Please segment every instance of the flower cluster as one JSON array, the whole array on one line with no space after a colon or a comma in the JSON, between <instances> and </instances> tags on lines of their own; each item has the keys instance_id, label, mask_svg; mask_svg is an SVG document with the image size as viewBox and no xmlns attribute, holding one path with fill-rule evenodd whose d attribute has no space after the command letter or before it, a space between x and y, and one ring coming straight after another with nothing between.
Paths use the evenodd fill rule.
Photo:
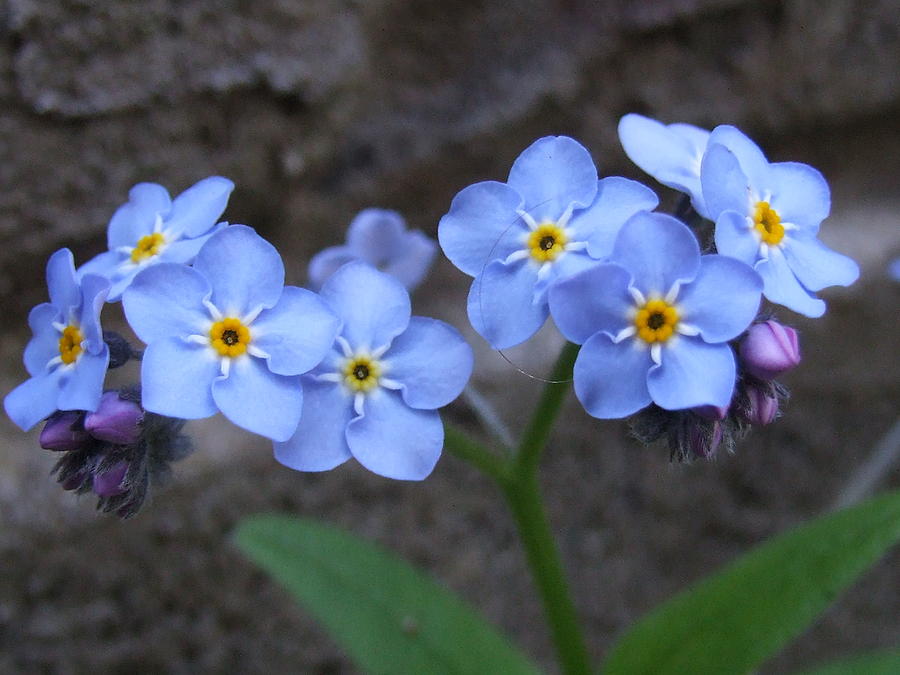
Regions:
<instances>
[{"instance_id":1,"label":"flower cluster","mask_svg":"<svg viewBox=\"0 0 900 675\"><path fill-rule=\"evenodd\" d=\"M31 377L4 398L9 417L26 431L45 418L41 446L62 453L53 470L64 489L97 495L99 508L126 518L136 514L151 487L165 480L171 463L187 455L191 445L181 431L185 421L221 414L235 425L273 441L277 458L285 464L308 472L329 469L352 457L378 475L417 481L431 473L443 447L443 428L438 411L458 396L469 378L473 360L471 349L457 331L441 321L411 316L408 291L427 273L437 245L419 232L407 232L397 213L367 208L352 222L347 246L328 249L313 261L318 292L285 284L285 267L276 249L249 227L218 222L234 185L227 179L211 176L172 199L162 186L145 182L134 187L108 224L108 249L76 270L72 254L66 248L51 256L46 274L51 301L33 309L28 320L34 334L23 359ZM123 336L100 329L100 313L105 302L119 301L131 330L147 345L143 351L135 350ZM140 385L104 391L106 371L140 359Z\"/></svg>"},{"instance_id":2,"label":"flower cluster","mask_svg":"<svg viewBox=\"0 0 900 675\"><path fill-rule=\"evenodd\" d=\"M394 479L421 480L431 473L443 449L444 429L438 411L461 394L473 369L472 349L454 328L440 321L412 315L409 292L424 279L438 247L420 231L409 231L397 212L366 208L351 222L344 245L328 247L313 258L308 267L311 290L285 284L285 266L276 248L249 227L218 222L235 185L223 177L209 177L172 199L163 186L137 184L108 224L108 249L78 269L66 248L53 254L46 269L50 301L33 308L28 320L33 333L23 358L30 377L5 397L6 414L25 431L46 418L41 445L62 454L54 471L65 489L97 494L100 508L129 518L190 446L181 431L184 421L221 414L235 425L271 440L277 460L299 471L324 471L353 458L373 472ZM814 318L826 311L817 291L856 281L857 263L819 243L818 232L831 207L828 185L818 171L801 163L771 163L746 135L728 125L708 131L686 124L667 125L634 114L623 117L618 130L626 153L659 182L687 194L675 216L657 212L657 194L639 182L615 176L600 177L588 149L565 135L538 139L514 161L506 181L482 181L460 190L437 226L439 243L449 260L473 279L466 306L473 329L497 350L528 341L551 317L562 334L580 347L573 371L574 392L587 412L597 418L630 418L635 435L645 443L664 438L675 458L712 457L720 446L730 450L740 433L774 421L788 392L776 379L800 362L798 333L774 318L774 304ZM143 353L99 325L102 305L119 300L131 330L147 345ZM104 392L106 371L140 359L140 386Z\"/></svg>"},{"instance_id":3,"label":"flower cluster","mask_svg":"<svg viewBox=\"0 0 900 675\"><path fill-rule=\"evenodd\" d=\"M774 379L799 363L798 334L760 311L761 297L810 317L821 316L826 306L814 293L832 285L849 285L859 276L855 262L818 242L817 231L830 210L829 186L817 170L799 163L769 163L756 145L733 126L719 126L711 132L686 124L666 125L632 113L621 120L618 134L629 157L663 184L685 193L691 202L677 211L681 219L655 212L657 197L641 184L618 177L598 178L588 151L570 137L548 137L537 140L515 160L506 183L491 181L476 183L458 193L439 225L439 240L450 261L473 278L467 307L472 327L496 349L511 347L531 337L549 316L567 339L581 346L573 372L575 394L589 414L598 418L631 418L636 436L647 442L665 437L675 458L710 457L721 444L730 449L747 426L773 422L787 391ZM707 222L714 228L714 240L708 248L700 235Z\"/></svg>"}]
</instances>

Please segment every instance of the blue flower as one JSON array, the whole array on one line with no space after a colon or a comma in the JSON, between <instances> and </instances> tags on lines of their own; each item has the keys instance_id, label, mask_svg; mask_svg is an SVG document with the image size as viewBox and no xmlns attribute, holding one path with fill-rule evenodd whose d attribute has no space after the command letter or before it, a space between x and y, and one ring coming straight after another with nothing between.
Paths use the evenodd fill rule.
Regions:
<instances>
[{"instance_id":1,"label":"blue flower","mask_svg":"<svg viewBox=\"0 0 900 675\"><path fill-rule=\"evenodd\" d=\"M658 201L653 192L637 182L618 177L598 179L596 168L587 150L571 138L561 136L538 139L515 160L506 183L486 181L469 186L456 195L447 214L439 221L439 241L446 255L460 270L475 278L468 297L468 315L474 329L498 350L524 342L542 326L548 315L547 290L553 282L588 267L609 255L618 229L636 211L656 208Z\"/></svg>"},{"instance_id":2,"label":"blue flower","mask_svg":"<svg viewBox=\"0 0 900 675\"><path fill-rule=\"evenodd\" d=\"M760 302L761 280L751 268L731 258L718 255L700 256L698 242L688 228L670 216L648 212L632 217L619 232L609 264L601 264L562 281L550 288L550 305L559 329L569 340L582 345L574 369L574 391L589 414L599 418L626 417L653 402L665 409L673 410L705 406L727 406L732 398L736 375L735 356L727 342L741 334L755 317Z\"/></svg>"},{"instance_id":3,"label":"blue flower","mask_svg":"<svg viewBox=\"0 0 900 675\"><path fill-rule=\"evenodd\" d=\"M701 216L708 217L701 186L701 161L706 149L710 132L692 125L680 123L664 125L658 121L633 113L622 116L618 126L619 139L628 157L643 170L664 185L690 195L693 207Z\"/></svg>"},{"instance_id":4,"label":"blue flower","mask_svg":"<svg viewBox=\"0 0 900 675\"><path fill-rule=\"evenodd\" d=\"M308 272L311 286L317 289L341 266L353 260L362 260L395 277L410 291L418 286L426 275L433 261L437 247L434 241L418 230L407 231L404 220L400 214L394 211L372 208L367 208L357 214L348 228L345 245L326 248L313 257L309 264Z\"/></svg>"},{"instance_id":5,"label":"blue flower","mask_svg":"<svg viewBox=\"0 0 900 675\"><path fill-rule=\"evenodd\" d=\"M149 266L161 262L190 263L206 240L226 224L215 225L224 210L234 185L230 180L216 176L199 181L172 200L164 186L152 183L139 183L129 191L129 201L119 207L112 217L108 227L108 251L100 254L79 268L79 275L99 274L112 281L108 301L117 301L137 273Z\"/></svg>"},{"instance_id":6,"label":"blue flower","mask_svg":"<svg viewBox=\"0 0 900 675\"><path fill-rule=\"evenodd\" d=\"M859 268L853 260L828 248L817 239L818 228L830 212L830 194L827 182L817 170L804 164L790 162L770 164L756 144L736 128L725 125L713 129L702 164L701 179L709 217L716 222L715 239L718 252L742 261L754 267L764 281L764 295L771 301L810 317L822 316L826 304L815 296L815 292L832 285L850 285L858 278Z\"/></svg>"},{"instance_id":7,"label":"blue flower","mask_svg":"<svg viewBox=\"0 0 900 675\"><path fill-rule=\"evenodd\" d=\"M193 267L172 263L159 263L139 273L123 295L123 305L130 327L147 345L142 364L142 398L145 409L166 416L190 419L208 417L219 411L238 426L277 441L291 437L299 421L303 397L300 375L317 366L332 345L340 322L314 292L284 285L284 264L274 247L246 226L231 226L213 235L198 252Z\"/></svg>"},{"instance_id":8,"label":"blue flower","mask_svg":"<svg viewBox=\"0 0 900 675\"><path fill-rule=\"evenodd\" d=\"M470 347L454 328L438 320L410 315L409 295L398 281L360 261L346 264L324 283L321 294L343 321L343 327L328 357L310 374L303 377L305 398L301 420L293 438L274 445L276 459L287 466L302 471L326 471L353 457L372 472L394 479L421 480L430 474L440 455L443 443L443 427L437 410L459 396L471 373L474 358Z\"/></svg>"},{"instance_id":9,"label":"blue flower","mask_svg":"<svg viewBox=\"0 0 900 675\"><path fill-rule=\"evenodd\" d=\"M24 364L31 377L6 396L4 406L9 418L26 431L57 410L95 410L99 404L110 354L103 338L99 317L109 286L107 279L92 274L77 280L72 253L67 249L61 249L51 256L47 265L47 279L50 301L34 307L28 317L33 336L24 351Z\"/></svg>"}]
</instances>

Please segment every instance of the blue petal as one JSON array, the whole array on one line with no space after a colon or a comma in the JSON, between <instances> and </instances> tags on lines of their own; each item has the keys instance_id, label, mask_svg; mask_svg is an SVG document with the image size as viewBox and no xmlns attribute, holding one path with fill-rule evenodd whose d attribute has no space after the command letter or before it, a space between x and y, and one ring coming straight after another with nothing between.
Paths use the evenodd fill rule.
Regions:
<instances>
[{"instance_id":1,"label":"blue petal","mask_svg":"<svg viewBox=\"0 0 900 675\"><path fill-rule=\"evenodd\" d=\"M347 246L333 246L322 250L311 259L308 268L308 275L312 289L320 289L324 282L341 267L349 262L360 258Z\"/></svg>"},{"instance_id":2,"label":"blue petal","mask_svg":"<svg viewBox=\"0 0 900 675\"><path fill-rule=\"evenodd\" d=\"M684 322L698 328L703 339L711 343L728 341L738 336L747 328L758 312L763 284L762 280L752 268L734 259L718 255L702 255L700 271L692 283L683 286L676 300Z\"/></svg>"},{"instance_id":3,"label":"blue petal","mask_svg":"<svg viewBox=\"0 0 900 675\"><path fill-rule=\"evenodd\" d=\"M322 361L331 348L340 328L340 320L317 294L305 289L289 286L284 291L276 306L269 310L264 310L251 325L252 345L259 348L268 354L268 369L279 375L297 375L309 371Z\"/></svg>"},{"instance_id":4,"label":"blue petal","mask_svg":"<svg viewBox=\"0 0 900 675\"><path fill-rule=\"evenodd\" d=\"M224 211L234 186L233 182L223 177L213 176L200 181L183 192L173 201L171 210L166 220L166 228L183 233L188 237L196 237L204 233L217 223L218 219Z\"/></svg>"},{"instance_id":5,"label":"blue petal","mask_svg":"<svg viewBox=\"0 0 900 675\"><path fill-rule=\"evenodd\" d=\"M629 325L629 312L634 308L634 302L627 289L632 277L627 270L615 264L601 264L554 284L549 290L549 305L555 324L567 339L577 344L582 344L591 336L600 331L605 331L614 336Z\"/></svg>"},{"instance_id":6,"label":"blue petal","mask_svg":"<svg viewBox=\"0 0 900 675\"><path fill-rule=\"evenodd\" d=\"M27 431L58 409L57 400L60 385L61 369L57 369L52 372L28 379L10 392L4 399L4 408L9 418L23 430Z\"/></svg>"},{"instance_id":7,"label":"blue petal","mask_svg":"<svg viewBox=\"0 0 900 675\"><path fill-rule=\"evenodd\" d=\"M384 271L399 280L407 289L411 290L418 286L425 277L432 264L437 251L437 245L434 240L419 231L411 231L405 235L402 244L402 250L383 267Z\"/></svg>"},{"instance_id":8,"label":"blue petal","mask_svg":"<svg viewBox=\"0 0 900 675\"><path fill-rule=\"evenodd\" d=\"M599 264L599 261L588 255L586 251L569 251L555 260L550 268L549 273L535 285L535 301L546 302L546 294L548 289L559 280L567 278Z\"/></svg>"},{"instance_id":9,"label":"blue petal","mask_svg":"<svg viewBox=\"0 0 900 675\"><path fill-rule=\"evenodd\" d=\"M63 320L56 308L51 303L43 303L36 306L30 311L28 320L33 336L26 346L24 351L23 360L27 370L31 376L40 376L46 372L48 361L60 355L59 346L60 332L53 326L53 322L59 322Z\"/></svg>"},{"instance_id":10,"label":"blue petal","mask_svg":"<svg viewBox=\"0 0 900 675\"><path fill-rule=\"evenodd\" d=\"M431 410L419 410L408 407L396 392L377 390L365 398L364 415L352 420L347 427L346 436L351 453L361 464L374 473L390 478L404 480L422 480L431 473L441 453L443 442L443 427L438 412Z\"/></svg>"},{"instance_id":11,"label":"blue petal","mask_svg":"<svg viewBox=\"0 0 900 675\"><path fill-rule=\"evenodd\" d=\"M128 323L137 336L146 343L171 336L185 336L195 334L205 334L211 326L211 316L202 301L210 294L209 284L202 274L181 264L162 263L147 268L137 275L123 295L123 307Z\"/></svg>"},{"instance_id":12,"label":"blue petal","mask_svg":"<svg viewBox=\"0 0 900 675\"><path fill-rule=\"evenodd\" d=\"M81 315L79 318L80 328L87 352L98 354L104 346L103 333L99 318L102 307L105 303L110 284L107 279L94 275L86 275L81 282L82 297Z\"/></svg>"},{"instance_id":13,"label":"blue petal","mask_svg":"<svg viewBox=\"0 0 900 675\"><path fill-rule=\"evenodd\" d=\"M709 132L691 125L683 124L664 125L658 121L632 113L623 116L618 125L619 138L628 157L638 166L661 183L690 195L697 211L703 215L704 210L700 180L700 161L706 148Z\"/></svg>"},{"instance_id":14,"label":"blue petal","mask_svg":"<svg viewBox=\"0 0 900 675\"><path fill-rule=\"evenodd\" d=\"M661 365L653 367L648 374L647 383L653 401L664 409L677 410L706 405L727 406L732 398L736 375L735 359L731 348L726 344L708 344L698 338L675 336L666 343L661 353Z\"/></svg>"},{"instance_id":15,"label":"blue petal","mask_svg":"<svg viewBox=\"0 0 900 675\"><path fill-rule=\"evenodd\" d=\"M293 435L300 421L303 398L303 391L300 376L282 376L270 372L264 360L245 355L232 360L228 376L216 378L212 386L212 393L216 404L225 417L235 424L249 431L277 441L286 441Z\"/></svg>"},{"instance_id":16,"label":"blue petal","mask_svg":"<svg viewBox=\"0 0 900 675\"><path fill-rule=\"evenodd\" d=\"M131 188L129 195L129 201L119 207L113 215L108 226L108 248L112 250L126 246L132 248L136 245L141 237L153 233L157 215L164 216L168 213L171 206L171 202L168 191L160 185L152 183L140 183Z\"/></svg>"},{"instance_id":17,"label":"blue petal","mask_svg":"<svg viewBox=\"0 0 900 675\"><path fill-rule=\"evenodd\" d=\"M859 278L859 266L850 258L834 251L823 244L811 230L799 229L789 231L783 239L782 248L786 260L794 274L803 286L810 291L817 291L832 285L848 286Z\"/></svg>"},{"instance_id":18,"label":"blue petal","mask_svg":"<svg viewBox=\"0 0 900 675\"><path fill-rule=\"evenodd\" d=\"M192 238L179 239L166 246L162 252L152 260L155 262L173 262L187 264L192 263L201 248L213 235L222 230L227 228L228 224L223 222L218 224L205 234Z\"/></svg>"},{"instance_id":19,"label":"blue petal","mask_svg":"<svg viewBox=\"0 0 900 675\"><path fill-rule=\"evenodd\" d=\"M65 248L57 251L51 255L47 263L46 274L50 301L63 315L63 321L67 322L71 319L70 312L79 307L82 299L81 290L76 278L74 258L70 250Z\"/></svg>"},{"instance_id":20,"label":"blue petal","mask_svg":"<svg viewBox=\"0 0 900 675\"><path fill-rule=\"evenodd\" d=\"M401 246L405 230L405 222L401 215L395 211L373 208L367 208L358 213L351 222L348 228L346 240L349 247L357 256L376 266L392 258Z\"/></svg>"},{"instance_id":21,"label":"blue petal","mask_svg":"<svg viewBox=\"0 0 900 675\"><path fill-rule=\"evenodd\" d=\"M524 198L524 209L537 220L557 220L571 204L576 208L585 208L592 202L596 194L598 177L596 168L587 150L574 139L563 136L552 137L548 136L537 140L519 155L512 166L507 183Z\"/></svg>"},{"instance_id":22,"label":"blue petal","mask_svg":"<svg viewBox=\"0 0 900 675\"><path fill-rule=\"evenodd\" d=\"M296 470L305 471L325 471L340 465L352 456L345 437L346 427L354 415L352 398L338 384L318 382L311 378L302 378L304 399L300 423L292 437L283 443L275 442L274 447L275 458L281 463Z\"/></svg>"},{"instance_id":23,"label":"blue petal","mask_svg":"<svg viewBox=\"0 0 900 675\"><path fill-rule=\"evenodd\" d=\"M440 220L438 228L438 237L440 245L448 259L463 272L473 277L479 275L490 261L505 258L514 251L523 247L521 239L528 230L516 211L523 206L523 200L517 191L502 182L486 181L469 186L461 191L454 197L449 210Z\"/></svg>"},{"instance_id":24,"label":"blue petal","mask_svg":"<svg viewBox=\"0 0 900 675\"><path fill-rule=\"evenodd\" d=\"M467 302L468 317L474 329L496 349L504 349L520 344L536 333L545 322L549 312L546 302L534 303L534 295L538 269L528 261L518 261L507 264L499 260L488 265L483 274L476 278L470 289Z\"/></svg>"},{"instance_id":25,"label":"blue petal","mask_svg":"<svg viewBox=\"0 0 900 675\"><path fill-rule=\"evenodd\" d=\"M703 158L701 168L701 183L707 211L707 217L715 222L723 212L730 210L743 215L749 215L751 209L750 202L751 185L735 154L724 146L710 144Z\"/></svg>"},{"instance_id":26,"label":"blue petal","mask_svg":"<svg viewBox=\"0 0 900 675\"><path fill-rule=\"evenodd\" d=\"M109 302L117 302L121 299L126 289L130 286L137 274L159 262L155 258L144 262L139 265L126 267L118 271L110 276L111 286L107 298Z\"/></svg>"},{"instance_id":27,"label":"blue petal","mask_svg":"<svg viewBox=\"0 0 900 675\"><path fill-rule=\"evenodd\" d=\"M94 274L108 278L112 278L117 273L119 265L126 259L125 254L115 251L107 251L97 255L77 269L77 277L80 279L89 274Z\"/></svg>"},{"instance_id":28,"label":"blue petal","mask_svg":"<svg viewBox=\"0 0 900 675\"><path fill-rule=\"evenodd\" d=\"M787 162L770 164L770 174L773 188L770 201L771 206L777 211L781 220L810 228L813 232L817 231L820 224L830 213L830 190L827 182L820 172L806 164Z\"/></svg>"},{"instance_id":29,"label":"blue petal","mask_svg":"<svg viewBox=\"0 0 900 675\"><path fill-rule=\"evenodd\" d=\"M211 391L213 381L221 375L220 358L211 347L186 343L178 338L164 338L149 344L145 351L141 367L142 395L143 406L148 410L159 414L187 419L197 419L214 415L218 410Z\"/></svg>"},{"instance_id":30,"label":"blue petal","mask_svg":"<svg viewBox=\"0 0 900 675\"><path fill-rule=\"evenodd\" d=\"M752 265L759 259L760 243L760 238L755 232L753 226L749 224L747 217L735 211L722 212L716 222L715 233L715 239L716 249L720 254L734 258L748 265Z\"/></svg>"},{"instance_id":31,"label":"blue petal","mask_svg":"<svg viewBox=\"0 0 900 675\"><path fill-rule=\"evenodd\" d=\"M164 213L168 211L172 203L168 191L161 185L154 183L145 182L134 185L129 191L129 201L144 210L156 213Z\"/></svg>"},{"instance_id":32,"label":"blue petal","mask_svg":"<svg viewBox=\"0 0 900 675\"><path fill-rule=\"evenodd\" d=\"M615 344L609 336L598 332L586 341L579 352L574 368L574 387L577 398L589 414L600 419L614 419L628 416L647 406L652 401L647 386L647 373L652 364L649 350L637 340L628 339Z\"/></svg>"},{"instance_id":33,"label":"blue petal","mask_svg":"<svg viewBox=\"0 0 900 675\"><path fill-rule=\"evenodd\" d=\"M82 353L78 358L73 368L63 376L61 382L62 386L57 400L57 407L62 410L82 410L93 411L97 409L103 392L103 386L109 360L108 349L105 344L99 354Z\"/></svg>"},{"instance_id":34,"label":"blue petal","mask_svg":"<svg viewBox=\"0 0 900 675\"><path fill-rule=\"evenodd\" d=\"M396 338L383 358L384 376L402 384L401 396L409 407L420 409L435 409L446 405L459 396L471 375L474 357L471 348L455 328L439 320L414 316L405 332Z\"/></svg>"},{"instance_id":35,"label":"blue petal","mask_svg":"<svg viewBox=\"0 0 900 675\"><path fill-rule=\"evenodd\" d=\"M260 308L271 308L278 300L284 287L284 268L282 260L274 246L260 236L251 228L241 225L233 225L214 234L201 249L197 255L193 267L208 279L212 290L212 303L226 316L241 317Z\"/></svg>"},{"instance_id":36,"label":"blue petal","mask_svg":"<svg viewBox=\"0 0 900 675\"><path fill-rule=\"evenodd\" d=\"M664 214L640 212L629 220L622 228L616 240L610 262L618 263L632 274L634 286L646 296L665 296L676 282L684 282L692 280L699 270L700 262L699 245L691 230L675 218Z\"/></svg>"},{"instance_id":37,"label":"blue petal","mask_svg":"<svg viewBox=\"0 0 900 675\"><path fill-rule=\"evenodd\" d=\"M764 283L763 293L767 299L774 303L782 305L794 311L809 317L814 318L824 315L826 307L825 302L817 298L801 285L791 269L780 247L770 247L768 259L759 261L755 266L755 270L760 274Z\"/></svg>"},{"instance_id":38,"label":"blue petal","mask_svg":"<svg viewBox=\"0 0 900 675\"><path fill-rule=\"evenodd\" d=\"M587 240L588 244L587 252L595 259L604 259L611 254L616 236L624 223L632 216L642 210L652 211L658 204L658 199L654 192L642 184L635 181L619 177L608 177L598 181L598 192L594 201L588 209L577 212L570 223L570 227L574 230L574 240Z\"/></svg>"},{"instance_id":39,"label":"blue petal","mask_svg":"<svg viewBox=\"0 0 900 675\"><path fill-rule=\"evenodd\" d=\"M760 191L771 183L769 164L765 156L757 145L737 128L729 125L722 125L714 128L708 140L708 149L718 144L723 145L735 155L743 173L747 178L750 185ZM704 194L706 189L704 185Z\"/></svg>"},{"instance_id":40,"label":"blue petal","mask_svg":"<svg viewBox=\"0 0 900 675\"><path fill-rule=\"evenodd\" d=\"M375 269L366 263L358 261L346 264L326 281L321 291L322 297L343 322L341 334L349 343L353 349L377 349L389 344L391 340L406 329L410 318L410 304L408 292L396 279Z\"/></svg>"}]
</instances>

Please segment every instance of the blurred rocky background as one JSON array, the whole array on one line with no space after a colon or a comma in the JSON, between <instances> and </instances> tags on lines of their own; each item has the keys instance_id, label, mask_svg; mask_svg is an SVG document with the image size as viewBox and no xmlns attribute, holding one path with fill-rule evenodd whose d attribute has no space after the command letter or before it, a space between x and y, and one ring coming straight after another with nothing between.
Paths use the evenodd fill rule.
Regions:
<instances>
[{"instance_id":1,"label":"blurred rocky background","mask_svg":"<svg viewBox=\"0 0 900 675\"><path fill-rule=\"evenodd\" d=\"M594 655L599 657L622 629L653 606L765 538L827 509L895 420L900 402L898 304L900 285L885 276L887 261L900 253L900 76L900 18L896 0L511 0L368 0L121 0L7 0L0 5L0 290L3 300L1 394L22 380L27 310L45 299L44 266L48 253L68 245L81 263L104 248L106 222L136 181L160 181L175 194L204 176L221 173L237 183L225 218L252 225L284 252L289 283L302 284L311 253L340 241L352 215L367 205L395 208L432 236L454 193L475 180L504 179L514 157L537 136L566 132L591 148L602 175L621 174L649 181L628 164L615 138L617 118L631 111L707 127L734 122L756 139L773 160L799 160L820 168L832 184L834 207L821 235L830 246L859 259L864 274L854 287L826 292L830 312L817 322L782 313L802 331L805 363L786 380L794 392L785 418L747 438L736 454L686 466L670 465L664 448L637 448L623 423L593 421L571 400L544 462L545 489ZM553 654L510 521L493 487L460 461L446 456L425 485L390 482L349 465L321 475L295 473L275 463L267 443L232 429L221 417L189 425L199 448L137 518L126 523L93 514L91 499L77 500L47 478L54 458L5 419L0 420L0 672L345 673L354 670L326 634L230 546L227 534L240 517L261 511L291 511L341 524L398 551L473 601L552 672ZM895 645L900 629L900 588L896 551L852 590L809 632L765 670L779 673L858 650ZM475 383L515 429L540 390L470 333L463 309L468 279L443 260L414 298L415 312L449 320L467 333L479 353ZM512 356L533 373L546 368L555 337L550 335ZM458 402L445 413L477 430L471 411ZM900 485L897 465L881 475L880 488Z\"/></svg>"}]
</instances>

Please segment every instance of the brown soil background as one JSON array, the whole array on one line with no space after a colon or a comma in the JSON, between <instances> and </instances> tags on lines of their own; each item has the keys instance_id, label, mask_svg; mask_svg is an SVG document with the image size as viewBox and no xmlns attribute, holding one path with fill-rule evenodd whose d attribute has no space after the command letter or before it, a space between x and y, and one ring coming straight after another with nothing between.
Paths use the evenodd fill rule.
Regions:
<instances>
[{"instance_id":1,"label":"brown soil background","mask_svg":"<svg viewBox=\"0 0 900 675\"><path fill-rule=\"evenodd\" d=\"M641 448L629 439L625 423L593 421L570 399L543 460L543 487L593 655L598 658L627 626L661 601L777 532L825 511L897 416L900 390L897 365L899 284L886 278L886 262L900 254L900 122L900 31L894 2L752 2L737 0L450 2L165 2L8 1L0 6L0 290L2 298L0 393L22 381L27 310L45 299L43 269L48 253L70 246L80 263L102 249L107 219L137 180L161 181L175 193L204 176L219 172L238 183L225 217L252 225L282 250L290 283L303 284L309 255L340 240L353 213L368 205L395 208L431 236L455 192L476 180L504 178L513 159L534 137L570 133L592 150L602 175L627 174L669 194L629 165L615 139L615 121L628 110L705 126L735 122L760 142L772 160L802 161L820 168L833 186L833 211L821 234L827 244L860 260L863 275L856 286L828 291L829 313L815 321L780 313L801 330L804 364L785 380L794 393L782 420L747 437L736 454L686 466L669 464L664 448ZM339 524L399 552L469 599L553 673L551 647L510 519L493 487L468 466L447 455L425 484L390 482L349 464L326 474L298 474L275 463L267 443L236 430L220 417L189 425L199 451L179 466L173 481L130 523L95 515L91 499L75 499L47 478L54 458L5 419L0 420L0 671L30 673L355 673L331 639L229 544L229 532L241 517L264 511L299 513ZM899 553L894 551L846 594L804 636L763 669L778 674L868 648L896 646L900 627ZM517 432L540 386L520 375L471 332L463 310L468 279L442 259L414 298L414 312L446 319L464 331L477 351L476 385ZM538 373L547 368L557 339L549 332L512 356ZM474 417L458 402L445 413L477 433ZM897 464L881 480L879 489L900 486Z\"/></svg>"}]
</instances>

